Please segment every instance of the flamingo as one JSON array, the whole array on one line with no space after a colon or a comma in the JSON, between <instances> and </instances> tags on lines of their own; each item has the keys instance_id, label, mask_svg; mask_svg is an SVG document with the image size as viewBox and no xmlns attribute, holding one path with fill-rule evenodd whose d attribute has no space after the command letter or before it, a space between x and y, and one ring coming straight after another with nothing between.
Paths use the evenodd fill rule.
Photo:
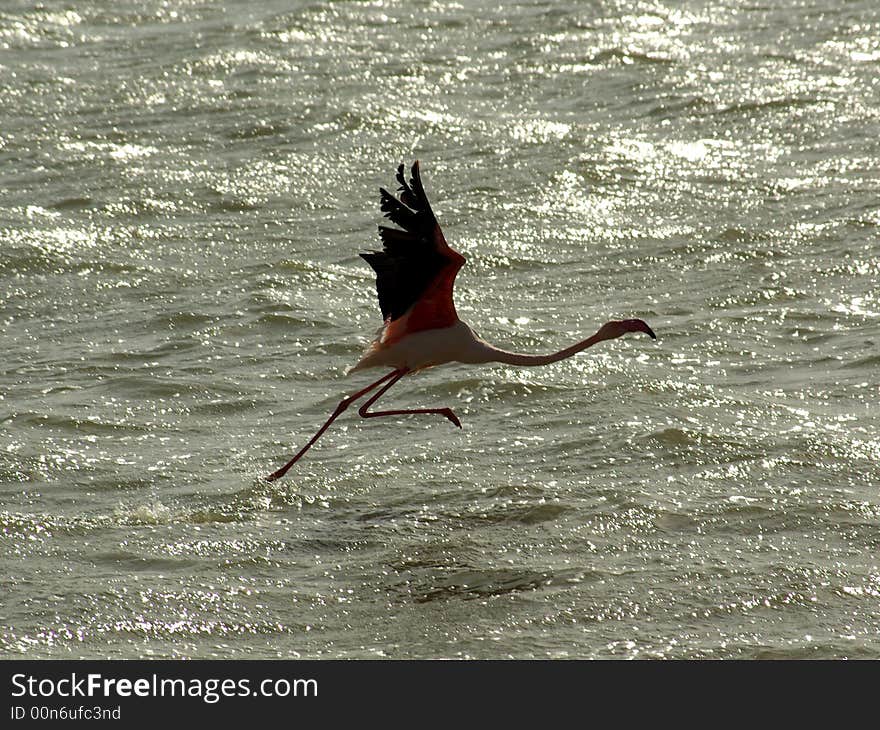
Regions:
<instances>
[{"instance_id":1,"label":"flamingo","mask_svg":"<svg viewBox=\"0 0 880 730\"><path fill-rule=\"evenodd\" d=\"M358 413L363 419L418 414L438 414L461 429L461 422L451 408L370 410L383 395L405 375L450 362L473 364L496 362L519 366L547 365L570 357L601 342L632 332L642 332L656 340L653 330L641 319L612 320L604 324L590 337L552 354L533 354L512 352L497 348L481 339L457 315L453 299L454 279L465 262L465 257L448 245L428 200L420 178L419 163L417 159L412 166L410 181L406 181L403 163L398 167L396 178L400 185L397 197L380 187L380 209L398 228L378 226L383 250L359 254L375 271L379 304L384 322L376 337L349 372L379 367L391 367L390 372L349 396L343 398L323 425L292 459L266 478L270 482L281 478L312 446L338 417L360 398L375 391L360 407Z\"/></svg>"}]
</instances>

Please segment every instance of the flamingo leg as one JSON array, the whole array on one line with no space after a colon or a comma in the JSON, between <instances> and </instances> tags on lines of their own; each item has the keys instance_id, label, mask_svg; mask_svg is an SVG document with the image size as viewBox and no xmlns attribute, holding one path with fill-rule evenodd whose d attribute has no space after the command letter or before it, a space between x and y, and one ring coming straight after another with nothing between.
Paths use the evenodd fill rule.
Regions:
<instances>
[{"instance_id":1,"label":"flamingo leg","mask_svg":"<svg viewBox=\"0 0 880 730\"><path fill-rule=\"evenodd\" d=\"M267 477L266 481L271 482L281 478L309 449L321 436L338 416L342 414L352 403L384 382L391 380L392 384L405 374L407 370L394 370L352 395L345 398L339 403L334 411L327 420L315 434L290 461ZM379 392L384 392L388 385Z\"/></svg>"},{"instance_id":2,"label":"flamingo leg","mask_svg":"<svg viewBox=\"0 0 880 730\"><path fill-rule=\"evenodd\" d=\"M462 428L460 421L454 412L449 408L404 409L398 410L376 411L372 412L368 410L386 391L408 372L407 370L399 370L381 389L369 398L360 408L358 412L361 417L369 418L402 415L417 414L437 414L442 415L451 421L457 427Z\"/></svg>"}]
</instances>

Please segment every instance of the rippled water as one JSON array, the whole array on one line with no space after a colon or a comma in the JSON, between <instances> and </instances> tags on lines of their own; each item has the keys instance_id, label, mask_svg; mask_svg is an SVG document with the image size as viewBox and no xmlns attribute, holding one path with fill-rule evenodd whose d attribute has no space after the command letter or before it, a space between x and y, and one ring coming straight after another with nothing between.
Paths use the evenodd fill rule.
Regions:
<instances>
[{"instance_id":1,"label":"rippled water","mask_svg":"<svg viewBox=\"0 0 880 730\"><path fill-rule=\"evenodd\" d=\"M518 2L90 2L6 2L0 15L0 281L0 655L16 657L872 657L880 656L880 432L877 414L880 328L880 13L875 2ZM395 165L416 158L449 241L469 258L458 280L458 312L485 338L507 348L546 352L583 338L608 318L643 316L660 339L628 337L543 369L449 366L404 380L387 397L396 407L453 406L465 430L433 418L365 421L347 413L284 481L260 481L306 441L343 395L368 383L373 373L343 377L380 323L371 272L356 254L376 246L377 186L392 184Z\"/></svg>"}]
</instances>

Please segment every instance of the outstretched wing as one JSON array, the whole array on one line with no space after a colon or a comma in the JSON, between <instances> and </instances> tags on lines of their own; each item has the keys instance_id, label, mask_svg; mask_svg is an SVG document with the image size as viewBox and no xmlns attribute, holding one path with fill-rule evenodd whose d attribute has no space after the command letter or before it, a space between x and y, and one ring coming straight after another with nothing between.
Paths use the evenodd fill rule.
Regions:
<instances>
[{"instance_id":1,"label":"outstretched wing","mask_svg":"<svg viewBox=\"0 0 880 730\"><path fill-rule=\"evenodd\" d=\"M386 325L408 314L406 330L410 331L451 326L457 321L452 295L455 276L465 261L463 256L448 246L426 196L419 174L419 162L415 161L411 170L411 180L407 183L404 174L404 164L399 165L396 177L400 185L397 197L380 187L381 211L400 228L378 226L384 250L360 254L376 272L376 285L381 312Z\"/></svg>"}]
</instances>

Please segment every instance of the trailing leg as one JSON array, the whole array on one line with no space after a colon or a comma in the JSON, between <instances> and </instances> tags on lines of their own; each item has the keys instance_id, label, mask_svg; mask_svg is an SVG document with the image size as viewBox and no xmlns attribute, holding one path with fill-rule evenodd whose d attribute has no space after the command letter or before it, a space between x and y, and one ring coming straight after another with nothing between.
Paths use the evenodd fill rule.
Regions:
<instances>
[{"instance_id":1,"label":"trailing leg","mask_svg":"<svg viewBox=\"0 0 880 730\"><path fill-rule=\"evenodd\" d=\"M337 406L333 413L315 434L290 461L267 477L267 481L272 482L282 477L309 449L320 437L334 421L341 414L355 401L381 384L391 379L391 383L395 382L407 372L406 370L394 370L356 393L343 399ZM380 393L389 387L385 386Z\"/></svg>"}]
</instances>

